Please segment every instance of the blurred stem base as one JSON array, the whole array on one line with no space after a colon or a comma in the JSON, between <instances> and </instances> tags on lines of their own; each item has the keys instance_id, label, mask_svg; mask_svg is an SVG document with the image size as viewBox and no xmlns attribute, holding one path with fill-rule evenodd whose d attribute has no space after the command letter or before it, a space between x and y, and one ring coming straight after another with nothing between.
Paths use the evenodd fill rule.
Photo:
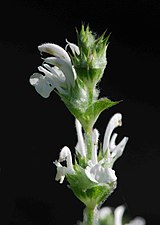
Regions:
<instances>
[{"instance_id":1,"label":"blurred stem base","mask_svg":"<svg viewBox=\"0 0 160 225\"><path fill-rule=\"evenodd\" d=\"M97 207L96 207L92 209L93 208L87 208L87 206L84 210L84 216L83 225L98 225L98 212Z\"/></svg>"}]
</instances>

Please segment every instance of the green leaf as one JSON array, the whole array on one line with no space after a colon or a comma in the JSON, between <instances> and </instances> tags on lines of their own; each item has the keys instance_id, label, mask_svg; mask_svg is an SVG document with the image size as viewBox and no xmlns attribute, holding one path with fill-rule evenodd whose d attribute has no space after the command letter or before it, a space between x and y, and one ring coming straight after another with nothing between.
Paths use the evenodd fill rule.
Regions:
<instances>
[{"instance_id":1,"label":"green leaf","mask_svg":"<svg viewBox=\"0 0 160 225\"><path fill-rule=\"evenodd\" d=\"M91 127L92 126L93 126L96 121L101 113L106 109L107 109L119 103L121 101L114 101L114 102L105 97L106 98L102 98L96 101L91 105L88 107L84 114L83 119L87 121L81 121L85 130L89 129L88 128L87 126L86 128L86 124Z\"/></svg>"}]
</instances>

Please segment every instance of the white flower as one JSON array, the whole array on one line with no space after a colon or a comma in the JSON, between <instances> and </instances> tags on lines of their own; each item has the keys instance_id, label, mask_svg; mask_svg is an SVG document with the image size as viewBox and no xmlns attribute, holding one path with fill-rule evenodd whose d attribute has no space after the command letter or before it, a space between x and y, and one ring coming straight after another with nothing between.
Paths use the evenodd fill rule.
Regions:
<instances>
[{"instance_id":1,"label":"white flower","mask_svg":"<svg viewBox=\"0 0 160 225\"><path fill-rule=\"evenodd\" d=\"M123 205L121 205L116 208L115 209L113 213L114 223L114 225L123 225L123 224L122 219L123 221L123 215L125 210L125 206ZM98 214L99 216L99 220L105 220L107 222L108 217L112 214L112 208L108 207L103 207L99 210ZM145 225L146 223L144 218L140 217L136 217L128 223L127 224L125 223L124 225Z\"/></svg>"},{"instance_id":2,"label":"white flower","mask_svg":"<svg viewBox=\"0 0 160 225\"><path fill-rule=\"evenodd\" d=\"M121 121L122 117L120 113L116 113L110 120L106 129L103 142L103 152L104 156L102 159L98 160L98 145L99 133L97 129L93 129L92 134L92 146L91 159L89 159L88 160L86 139L83 133L81 124L76 118L75 123L76 128L78 141L75 148L77 153L81 155L85 160L87 163L86 168L85 166L84 171L87 177L93 182L101 184L115 182L117 179L115 172L112 168L114 162L122 153L127 142L128 138L126 136L117 146L115 143L115 137L116 137L114 133L111 139L111 135L113 131L117 126L121 124ZM71 153L68 147L65 146L61 151L60 153L59 160L55 162L54 162L57 167L57 171L56 180L60 180L60 183L62 183L64 179L66 174L72 174L75 172L72 163L72 158ZM62 160L67 162L67 167L61 165ZM107 155L106 153L107 150Z\"/></svg>"},{"instance_id":3,"label":"white flower","mask_svg":"<svg viewBox=\"0 0 160 225\"><path fill-rule=\"evenodd\" d=\"M112 138L111 136L113 131L116 127L121 125L122 116L120 113L116 113L110 120L106 129L103 142L103 150L104 158L99 161L98 160L98 143L99 133L97 129L92 130L92 153L91 160L88 160L88 165L85 170L85 172L88 178L92 181L96 183L110 183L116 181L117 179L115 172L112 168L113 164L117 158L121 156L123 152L125 146L129 138L125 137L124 137L122 141L117 145L115 144L115 140L117 136L117 134L113 134ZM77 119L76 122L76 126L78 141L76 148L76 150L82 157L86 158L87 154L87 149L86 142L84 136L82 132L82 127L79 121ZM104 154L107 153L106 155Z\"/></svg>"},{"instance_id":4,"label":"white flower","mask_svg":"<svg viewBox=\"0 0 160 225\"><path fill-rule=\"evenodd\" d=\"M103 153L107 153L107 159L108 163L109 163L113 164L122 154L124 150L126 144L128 140L128 137L124 137L117 146L115 143L117 137L117 133L115 133L112 135L114 129L117 127L122 125L122 115L120 113L116 113L110 120L106 129L103 142Z\"/></svg>"},{"instance_id":5,"label":"white flower","mask_svg":"<svg viewBox=\"0 0 160 225\"><path fill-rule=\"evenodd\" d=\"M55 180L58 181L60 181L60 183L63 183L64 177L65 179L66 174L73 174L75 173L72 162L72 156L70 150L66 145L65 147L63 147L61 151L59 156L59 160L54 162L54 163L57 167L57 172ZM62 166L60 162L64 162L62 161L66 161L67 166Z\"/></svg>"},{"instance_id":6,"label":"white flower","mask_svg":"<svg viewBox=\"0 0 160 225\"><path fill-rule=\"evenodd\" d=\"M38 46L38 48L40 52L44 52L49 54L53 56L51 57L47 57L44 61L42 66L38 67L38 71L42 73L34 73L30 78L30 84L34 86L36 90L42 97L47 98L54 89L57 89L60 94L67 94L70 89L71 86L74 86L74 84L76 77L76 73L72 65L71 60L67 52L61 47L55 44L48 43Z\"/></svg>"},{"instance_id":7,"label":"white flower","mask_svg":"<svg viewBox=\"0 0 160 225\"><path fill-rule=\"evenodd\" d=\"M100 164L99 163L93 166L87 166L85 170L85 172L88 178L92 181L96 183L111 183L116 181L117 179L116 174L115 176L115 171L113 169L109 168L105 168Z\"/></svg>"},{"instance_id":8,"label":"white flower","mask_svg":"<svg viewBox=\"0 0 160 225\"><path fill-rule=\"evenodd\" d=\"M122 219L125 209L126 208L122 205L120 206L119 206L115 209L114 213L114 217L115 221L114 225L122 225ZM141 217L137 217L135 218L128 223L123 225L145 225L145 220Z\"/></svg>"}]
</instances>

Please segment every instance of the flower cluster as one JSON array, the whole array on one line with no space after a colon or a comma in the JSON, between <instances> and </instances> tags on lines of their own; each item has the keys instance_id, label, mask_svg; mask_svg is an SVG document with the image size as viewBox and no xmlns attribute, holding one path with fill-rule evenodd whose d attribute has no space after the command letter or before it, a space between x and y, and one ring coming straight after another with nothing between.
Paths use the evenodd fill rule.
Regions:
<instances>
[{"instance_id":1,"label":"flower cluster","mask_svg":"<svg viewBox=\"0 0 160 225\"><path fill-rule=\"evenodd\" d=\"M113 210L111 207L103 207L98 211L99 225L131 225L145 225L146 223L144 219L144 218L138 216L133 219L134 220L129 221L129 218L123 218L124 210L125 212L125 206L123 205L121 205L119 206ZM126 221L126 222L124 221L125 219Z\"/></svg>"},{"instance_id":2,"label":"flower cluster","mask_svg":"<svg viewBox=\"0 0 160 225\"><path fill-rule=\"evenodd\" d=\"M117 127L122 125L122 116L120 113L116 113L110 120L106 129L105 133L102 148L101 146L98 152L99 140L99 133L97 129L93 129L92 134L91 153L91 157L88 157L87 146L86 139L82 131L82 126L78 120L75 121L76 126L78 142L75 148L77 157L75 163L73 164L72 156L70 150L67 146L63 147L61 151L59 156L59 160L54 162L57 167L57 171L56 180L62 183L66 175L66 177L70 184L71 188L77 197L86 205L90 207L94 207L104 200L114 189L116 186L116 182L117 178L113 169L113 165L116 160L121 156L123 152L128 139L129 138L125 137L116 145L116 141L117 133L113 133L113 130ZM61 162L66 161L66 166L62 166Z\"/></svg>"},{"instance_id":3,"label":"flower cluster","mask_svg":"<svg viewBox=\"0 0 160 225\"><path fill-rule=\"evenodd\" d=\"M109 35L104 39L104 34L98 38L90 31L88 26L85 30L83 25L80 33L77 32L78 45L71 43L68 41L65 49L64 49L58 45L51 43L47 43L37 46L41 54L46 54L49 56L45 58L44 57L42 65L38 67L39 72L34 73L30 78L30 83L34 86L36 90L42 97L47 98L53 90L58 94L69 110L81 123L85 130L89 130L93 126L101 112L106 109L118 103L112 101L107 98L102 98L98 99L99 93L97 85L101 78L104 70L107 63L106 57L107 43ZM68 47L70 47L71 52L70 55L67 51Z\"/></svg>"}]
</instances>

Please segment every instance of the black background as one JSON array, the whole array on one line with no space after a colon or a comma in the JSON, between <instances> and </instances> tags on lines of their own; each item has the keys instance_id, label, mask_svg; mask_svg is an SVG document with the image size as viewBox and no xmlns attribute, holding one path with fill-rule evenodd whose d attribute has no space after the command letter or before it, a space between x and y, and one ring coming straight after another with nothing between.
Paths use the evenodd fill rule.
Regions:
<instances>
[{"instance_id":1,"label":"black background","mask_svg":"<svg viewBox=\"0 0 160 225\"><path fill-rule=\"evenodd\" d=\"M40 97L29 83L29 78L32 73L37 71L37 67L42 63L37 47L40 43L53 42L64 47L66 38L70 41L76 43L76 36L75 27L80 28L82 22L88 23L93 31L100 34L107 29L112 32L107 54L108 64L99 87L101 91L101 96L106 96L113 100L124 100L120 104L102 113L96 124L101 134L100 138L102 142L106 125L110 117L116 112L121 112L123 116L123 126L117 129L119 140L125 136L129 136L129 141L122 157L115 163L114 168L118 177L118 187L103 205L116 207L121 204L125 204L127 213L132 217L139 215L145 218L148 225L159 225L160 217L159 213L160 189L159 177L160 161L159 127L160 123L159 82L160 66L160 1L149 0L125 1L112 0L108 1L52 1L46 0L42 1L12 0L1 3L0 10L0 27L1 71L1 134L0 177L1 181L0 190L0 203L2 207L0 218L0 225L71 225L82 219L83 206L66 186L66 182L61 185L54 180L56 169L52 162L57 159L61 148L66 145L73 151L76 144L76 137L73 117L68 111L54 92L47 100Z\"/></svg>"}]
</instances>

